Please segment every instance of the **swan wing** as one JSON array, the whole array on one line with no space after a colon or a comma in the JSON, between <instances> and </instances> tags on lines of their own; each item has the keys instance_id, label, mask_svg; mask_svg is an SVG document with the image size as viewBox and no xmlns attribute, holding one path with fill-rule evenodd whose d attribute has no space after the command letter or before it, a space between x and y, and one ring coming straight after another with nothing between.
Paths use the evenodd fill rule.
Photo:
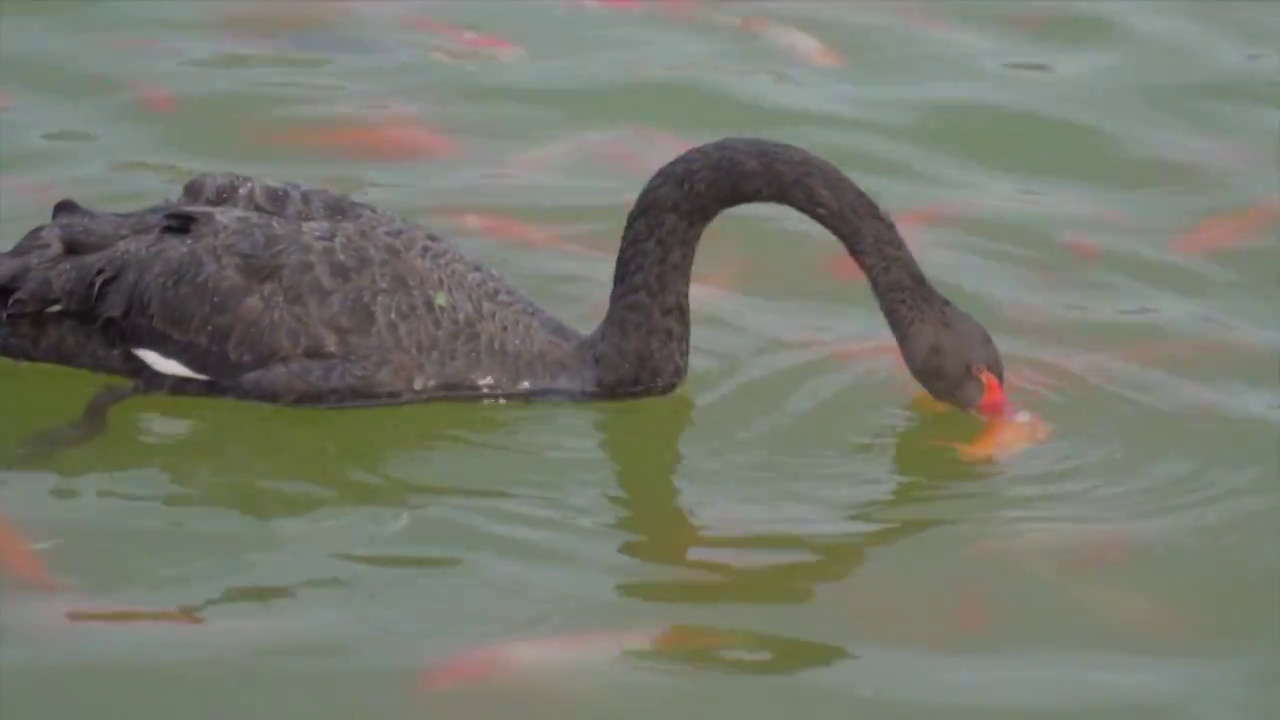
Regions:
<instances>
[{"instance_id":1,"label":"swan wing","mask_svg":"<svg viewBox=\"0 0 1280 720\"><path fill-rule=\"evenodd\" d=\"M405 220L393 213L354 199L348 195L317 188L308 188L292 183L278 183L233 173L204 173L193 178L184 184L176 204L182 206L198 206L231 208L268 214L277 217L302 221L359 222L367 226L379 222L389 224L406 224ZM439 240L433 236L427 240Z\"/></svg>"},{"instance_id":2,"label":"swan wing","mask_svg":"<svg viewBox=\"0 0 1280 720\"><path fill-rule=\"evenodd\" d=\"M216 392L297 401L318 390L338 388L348 396L383 397L519 382L522 359L541 350L521 341L538 335L550 321L539 309L490 270L466 259L455 247L415 225L363 213L341 220L303 220L247 209L174 204L90 221L91 210L75 222L65 219L37 229L44 241L39 251L0 254L0 298L13 328L18 318L69 317L120 352L132 354L139 376L146 371L225 386ZM253 388L236 387L256 374L260 382ZM24 332L37 332L30 321Z\"/></svg>"}]
</instances>

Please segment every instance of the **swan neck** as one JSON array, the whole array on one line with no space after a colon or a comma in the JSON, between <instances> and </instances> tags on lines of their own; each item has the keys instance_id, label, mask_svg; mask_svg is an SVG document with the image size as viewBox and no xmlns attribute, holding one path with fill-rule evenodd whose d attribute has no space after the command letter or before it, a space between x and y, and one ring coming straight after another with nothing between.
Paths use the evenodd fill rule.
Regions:
<instances>
[{"instance_id":1,"label":"swan neck","mask_svg":"<svg viewBox=\"0 0 1280 720\"><path fill-rule=\"evenodd\" d=\"M707 226L723 211L748 203L772 203L788 206L808 216L836 236L867 277L890 327L901 346L913 329L949 303L929 283L888 215L836 166L802 149L782 143L749 138L728 138L690 149L661 168L645 186L625 221L606 318L586 340L602 388L612 392L658 392L676 387L687 373L690 329L689 292L697 246Z\"/></svg>"}]
</instances>

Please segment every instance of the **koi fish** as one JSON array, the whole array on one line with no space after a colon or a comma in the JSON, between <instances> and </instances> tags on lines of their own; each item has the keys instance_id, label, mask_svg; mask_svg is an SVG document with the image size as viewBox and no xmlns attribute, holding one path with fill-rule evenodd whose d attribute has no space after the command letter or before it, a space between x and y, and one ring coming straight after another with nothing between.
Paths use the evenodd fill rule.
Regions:
<instances>
[{"instance_id":1,"label":"koi fish","mask_svg":"<svg viewBox=\"0 0 1280 720\"><path fill-rule=\"evenodd\" d=\"M499 679L504 675L546 666L607 661L626 653L669 649L718 647L725 644L725 634L702 628L674 627L659 631L628 631L576 634L482 646L453 655L429 666L418 678L417 687L425 691L437 691Z\"/></svg>"},{"instance_id":2,"label":"koi fish","mask_svg":"<svg viewBox=\"0 0 1280 720\"><path fill-rule=\"evenodd\" d=\"M0 514L0 575L16 578L31 588L57 594L65 590L63 584L55 580L29 544L4 516ZM130 609L110 610L72 610L64 613L64 618L69 622L162 622L188 624L203 624L205 620L193 611L180 609L159 611Z\"/></svg>"},{"instance_id":3,"label":"koi fish","mask_svg":"<svg viewBox=\"0 0 1280 720\"><path fill-rule=\"evenodd\" d=\"M618 140L607 140L589 148L589 152L598 158L637 174L652 174L662 164L693 146L673 136L647 131L643 133L658 141L649 146L636 147Z\"/></svg>"},{"instance_id":4,"label":"koi fish","mask_svg":"<svg viewBox=\"0 0 1280 720\"><path fill-rule=\"evenodd\" d=\"M982 432L970 442L962 443L936 441L932 444L954 448L959 457L967 462L1003 461L1030 446L1043 442L1049 438L1052 427L1041 418L1024 410L1011 414L998 414L990 417Z\"/></svg>"},{"instance_id":5,"label":"koi fish","mask_svg":"<svg viewBox=\"0 0 1280 720\"><path fill-rule=\"evenodd\" d=\"M407 22L410 26L423 31L443 36L457 45L456 51L445 55L460 59L467 56L487 56L500 61L512 61L524 58L526 54L523 48L507 40L493 35L483 34L468 28L438 21L424 17L408 17Z\"/></svg>"},{"instance_id":6,"label":"koi fish","mask_svg":"<svg viewBox=\"0 0 1280 720\"><path fill-rule=\"evenodd\" d=\"M897 2L892 5L895 12L904 20L922 30L933 32L944 32L950 29L949 25L938 15L932 14L920 8L916 2Z\"/></svg>"},{"instance_id":7,"label":"koi fish","mask_svg":"<svg viewBox=\"0 0 1280 720\"><path fill-rule=\"evenodd\" d=\"M758 16L745 16L738 20L738 29L751 34L803 61L816 66L832 68L845 66L845 60L837 51L826 45L816 37L795 27Z\"/></svg>"},{"instance_id":8,"label":"koi fish","mask_svg":"<svg viewBox=\"0 0 1280 720\"><path fill-rule=\"evenodd\" d=\"M973 635L980 634L990 629L992 623L992 619L988 601L984 594L977 590L966 588L958 591L957 604L954 610L953 618L955 629L965 635Z\"/></svg>"},{"instance_id":9,"label":"koi fish","mask_svg":"<svg viewBox=\"0 0 1280 720\"><path fill-rule=\"evenodd\" d=\"M282 133L261 135L259 139L264 142L325 149L340 155L363 159L386 161L406 161L452 157L458 154L460 149L456 141L433 128L404 119L378 121L363 125L338 125L327 127L304 128Z\"/></svg>"},{"instance_id":10,"label":"koi fish","mask_svg":"<svg viewBox=\"0 0 1280 720\"><path fill-rule=\"evenodd\" d=\"M1173 609L1157 603L1145 594L1124 586L1102 584L1074 576L1070 582L1062 582L1057 572L1062 567L1036 562L1034 558L1024 555L1014 555L1019 567L1031 576L1057 587L1061 596L1074 602L1097 617L1109 623L1135 629L1150 635L1171 639L1186 639L1192 629L1188 619Z\"/></svg>"},{"instance_id":11,"label":"koi fish","mask_svg":"<svg viewBox=\"0 0 1280 720\"><path fill-rule=\"evenodd\" d=\"M1123 527L1066 526L1049 529L1025 531L1011 536L985 538L975 543L972 548L975 553L984 558L1011 557L1031 559L1047 552L1056 555L1055 566L1060 571L1094 569L1123 562L1132 554L1135 542L1132 531Z\"/></svg>"},{"instance_id":12,"label":"koi fish","mask_svg":"<svg viewBox=\"0 0 1280 720\"><path fill-rule=\"evenodd\" d=\"M1238 247L1261 240L1266 229L1280 221L1280 199L1273 198L1253 204L1242 209L1205 218L1193 228L1173 238L1169 247L1175 252L1190 254L1201 254Z\"/></svg>"},{"instance_id":13,"label":"koi fish","mask_svg":"<svg viewBox=\"0 0 1280 720\"><path fill-rule=\"evenodd\" d=\"M539 226L505 215L475 212L444 213L444 219L458 226L477 233L514 242L531 247L540 248L551 248L594 255L603 255L595 251L567 241L561 238L558 232L548 228Z\"/></svg>"},{"instance_id":14,"label":"koi fish","mask_svg":"<svg viewBox=\"0 0 1280 720\"><path fill-rule=\"evenodd\" d=\"M507 160L505 167L508 171L527 172L545 169L553 165L560 165L586 155L596 160L608 161L610 165L620 165L630 172L650 174L662 163L691 148L694 144L683 138L657 129L641 126L625 126L613 129L572 134L512 156Z\"/></svg>"},{"instance_id":15,"label":"koi fish","mask_svg":"<svg viewBox=\"0 0 1280 720\"><path fill-rule=\"evenodd\" d=\"M655 171L663 161L640 149L631 147L621 142L605 142L590 148L589 152L598 159L636 174L649 174Z\"/></svg>"},{"instance_id":16,"label":"koi fish","mask_svg":"<svg viewBox=\"0 0 1280 720\"><path fill-rule=\"evenodd\" d=\"M177 110L177 102L176 97L172 92L159 87L131 84L130 89L130 96L140 105L151 112L164 113L169 113Z\"/></svg>"},{"instance_id":17,"label":"koi fish","mask_svg":"<svg viewBox=\"0 0 1280 720\"><path fill-rule=\"evenodd\" d=\"M1080 259L1090 262L1096 261L1102 257L1102 248L1086 236L1075 232L1069 232L1060 237L1059 244Z\"/></svg>"},{"instance_id":18,"label":"koi fish","mask_svg":"<svg viewBox=\"0 0 1280 720\"><path fill-rule=\"evenodd\" d=\"M693 278L690 289L691 295L698 297L732 289L742 277L744 270L744 265L740 258L735 257L728 260L710 272Z\"/></svg>"},{"instance_id":19,"label":"koi fish","mask_svg":"<svg viewBox=\"0 0 1280 720\"><path fill-rule=\"evenodd\" d=\"M12 204L40 205L50 204L67 195L66 189L53 184L37 180L28 180L18 176L7 176L0 173L0 211Z\"/></svg>"},{"instance_id":20,"label":"koi fish","mask_svg":"<svg viewBox=\"0 0 1280 720\"><path fill-rule=\"evenodd\" d=\"M0 514L0 574L15 578L37 589L48 591L56 591L61 589L61 584L56 581L32 548L15 527L10 524L4 516Z\"/></svg>"},{"instance_id":21,"label":"koi fish","mask_svg":"<svg viewBox=\"0 0 1280 720\"><path fill-rule=\"evenodd\" d=\"M1057 566L1059 570L1083 570L1118 564L1128 559L1132 551L1133 543L1131 533L1121 530L1116 530L1091 539L1072 549L1067 556L1058 561Z\"/></svg>"}]
</instances>

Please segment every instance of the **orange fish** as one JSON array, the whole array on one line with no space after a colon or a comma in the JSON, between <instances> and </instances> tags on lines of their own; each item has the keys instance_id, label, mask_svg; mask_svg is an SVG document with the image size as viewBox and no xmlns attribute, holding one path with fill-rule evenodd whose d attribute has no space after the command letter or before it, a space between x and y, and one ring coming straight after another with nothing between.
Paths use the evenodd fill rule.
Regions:
<instances>
[{"instance_id":1,"label":"orange fish","mask_svg":"<svg viewBox=\"0 0 1280 720\"><path fill-rule=\"evenodd\" d=\"M738 283L742 276L744 269L741 259L736 257L730 259L710 272L693 278L690 290L693 295L698 296L730 290Z\"/></svg>"},{"instance_id":2,"label":"orange fish","mask_svg":"<svg viewBox=\"0 0 1280 720\"><path fill-rule=\"evenodd\" d=\"M629 147L623 142L605 142L590 148L591 154L602 160L631 172L642 174L650 174L656 170L664 160L636 148Z\"/></svg>"},{"instance_id":3,"label":"orange fish","mask_svg":"<svg viewBox=\"0 0 1280 720\"><path fill-rule=\"evenodd\" d=\"M1001 556L1014 561L1016 566L1036 578L1052 584L1057 594L1105 621L1169 639L1185 639L1192 629L1189 620L1172 608L1161 605L1137 590L1121 586L1098 584L1074 574L1066 583L1062 571L1080 569L1121 560L1130 552L1132 541L1128 531L1122 528L1112 528L1101 537L1088 539L1082 544L1067 548L1068 557L1053 563L1042 562L1041 551L1070 542L1081 530L1040 532L1013 538L983 540L974 546L974 550L989 557Z\"/></svg>"},{"instance_id":4,"label":"orange fish","mask_svg":"<svg viewBox=\"0 0 1280 720\"><path fill-rule=\"evenodd\" d=\"M865 280L865 274L857 263L846 253L828 254L824 259L828 275L837 280L849 282L859 282Z\"/></svg>"},{"instance_id":5,"label":"orange fish","mask_svg":"<svg viewBox=\"0 0 1280 720\"><path fill-rule=\"evenodd\" d=\"M419 16L406 19L409 25L423 31L444 36L460 47L461 54L484 55L503 61L522 59L526 54L521 47L500 37L479 33L468 28L454 25Z\"/></svg>"},{"instance_id":6,"label":"orange fish","mask_svg":"<svg viewBox=\"0 0 1280 720\"><path fill-rule=\"evenodd\" d=\"M953 619L956 630L965 635L971 635L980 634L990 629L992 622L989 604L983 593L973 589L963 589L959 591Z\"/></svg>"},{"instance_id":7,"label":"orange fish","mask_svg":"<svg viewBox=\"0 0 1280 720\"><path fill-rule=\"evenodd\" d=\"M510 216L490 213L470 212L444 213L445 220L471 231L488 236L501 239L536 248L553 248L573 252L596 255L600 253L565 240L554 230L529 223Z\"/></svg>"},{"instance_id":8,"label":"orange fish","mask_svg":"<svg viewBox=\"0 0 1280 720\"><path fill-rule=\"evenodd\" d=\"M144 108L152 112L165 113L174 112L177 108L176 96L170 91L157 87L134 84L130 88L130 93L133 99Z\"/></svg>"},{"instance_id":9,"label":"orange fish","mask_svg":"<svg viewBox=\"0 0 1280 720\"><path fill-rule=\"evenodd\" d=\"M1041 418L1025 411L1019 411L1012 414L1003 413L990 417L981 433L970 442L958 443L937 441L933 444L954 448L961 459L967 462L1004 461L1028 447L1046 441L1050 435L1053 428Z\"/></svg>"},{"instance_id":10,"label":"orange fish","mask_svg":"<svg viewBox=\"0 0 1280 720\"><path fill-rule=\"evenodd\" d=\"M648 175L656 171L659 166L685 151L693 147L693 144L675 135L647 127L624 127L617 132L630 136L625 138L615 138L603 137L589 143L587 151L599 159L604 160L632 172Z\"/></svg>"},{"instance_id":11,"label":"orange fish","mask_svg":"<svg viewBox=\"0 0 1280 720\"><path fill-rule=\"evenodd\" d=\"M724 646L729 639L727 634L703 628L678 626L658 631L630 631L575 634L483 646L462 652L432 664L418 678L417 687L422 690L435 691L499 679L505 674L554 665L608 661L626 652L649 651L682 648L702 648Z\"/></svg>"},{"instance_id":12,"label":"orange fish","mask_svg":"<svg viewBox=\"0 0 1280 720\"><path fill-rule=\"evenodd\" d=\"M1053 21L1063 19L1063 14L1059 11L1045 7L1035 7L1033 3L1032 9L1021 9L1016 13L1009 16L1004 20L1011 26L1025 31L1032 32L1036 31Z\"/></svg>"},{"instance_id":13,"label":"orange fish","mask_svg":"<svg viewBox=\"0 0 1280 720\"><path fill-rule=\"evenodd\" d=\"M19 579L38 589L48 591L57 591L62 587L50 574L35 552L18 531L0 514L0 573Z\"/></svg>"},{"instance_id":14,"label":"orange fish","mask_svg":"<svg viewBox=\"0 0 1280 720\"><path fill-rule=\"evenodd\" d=\"M1068 232L1060 239L1059 244L1069 250L1077 257L1086 261L1092 262L1101 258L1102 250L1096 243L1083 234L1072 232Z\"/></svg>"},{"instance_id":15,"label":"orange fish","mask_svg":"<svg viewBox=\"0 0 1280 720\"><path fill-rule=\"evenodd\" d=\"M663 131L642 126L626 126L608 130L573 134L512 156L505 166L512 171L525 172L545 169L554 164L561 164L586 154L597 160L606 160L612 165L619 165L632 172L651 174L660 165L693 146L688 140Z\"/></svg>"},{"instance_id":16,"label":"orange fish","mask_svg":"<svg viewBox=\"0 0 1280 720\"><path fill-rule=\"evenodd\" d=\"M891 5L901 18L920 29L935 32L943 32L950 29L948 24L940 16L925 11L918 7L918 3L908 2L898 2Z\"/></svg>"},{"instance_id":17,"label":"orange fish","mask_svg":"<svg viewBox=\"0 0 1280 720\"><path fill-rule=\"evenodd\" d=\"M1059 570L1079 570L1090 569L1122 563L1131 555L1133 544L1131 533L1122 529L1099 535L1071 549L1068 556L1058 561L1057 566Z\"/></svg>"},{"instance_id":18,"label":"orange fish","mask_svg":"<svg viewBox=\"0 0 1280 720\"><path fill-rule=\"evenodd\" d=\"M338 125L326 127L302 128L279 134L265 135L261 139L267 142L327 149L341 155L364 159L388 161L409 161L422 159L451 157L458 154L459 146L453 139L429 127L403 118L381 120L361 125Z\"/></svg>"},{"instance_id":19,"label":"orange fish","mask_svg":"<svg viewBox=\"0 0 1280 720\"><path fill-rule=\"evenodd\" d=\"M674 156L693 148L695 144L684 138L674 134L651 127L643 126L629 126L628 130L640 137L646 139L655 146L662 148Z\"/></svg>"},{"instance_id":20,"label":"orange fish","mask_svg":"<svg viewBox=\"0 0 1280 720\"><path fill-rule=\"evenodd\" d=\"M841 67L845 65L845 60L837 51L827 46L816 37L795 27L758 16L746 16L738 19L738 27L741 31L750 33L801 60L820 67Z\"/></svg>"},{"instance_id":21,"label":"orange fish","mask_svg":"<svg viewBox=\"0 0 1280 720\"><path fill-rule=\"evenodd\" d=\"M4 517L0 514L0 574L17 578L33 588L49 592L59 592L65 589L62 583L55 580L24 538ZM100 610L68 611L63 616L70 622L162 622L188 624L204 624L204 619L192 611L182 609L158 611L121 609L117 610Z\"/></svg>"},{"instance_id":22,"label":"orange fish","mask_svg":"<svg viewBox=\"0 0 1280 720\"><path fill-rule=\"evenodd\" d=\"M972 548L975 553L986 558L1004 557L1038 562L1044 553L1056 554L1055 566L1059 570L1087 570L1123 562L1132 554L1135 543L1132 530L1124 527L1065 526L1049 529L1025 531L1010 535L986 538L976 542Z\"/></svg>"},{"instance_id":23,"label":"orange fish","mask_svg":"<svg viewBox=\"0 0 1280 720\"><path fill-rule=\"evenodd\" d=\"M1239 210L1208 217L1189 230L1173 238L1170 244L1172 250L1179 253L1200 254L1233 248L1259 241L1265 237L1264 230L1280 221L1280 197L1259 202Z\"/></svg>"}]
</instances>

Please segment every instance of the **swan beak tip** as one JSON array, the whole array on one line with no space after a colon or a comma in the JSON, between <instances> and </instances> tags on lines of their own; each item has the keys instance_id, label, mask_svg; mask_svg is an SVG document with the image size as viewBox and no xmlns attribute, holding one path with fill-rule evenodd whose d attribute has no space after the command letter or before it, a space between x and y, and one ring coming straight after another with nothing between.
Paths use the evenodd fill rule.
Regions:
<instances>
[{"instance_id":1,"label":"swan beak tip","mask_svg":"<svg viewBox=\"0 0 1280 720\"><path fill-rule=\"evenodd\" d=\"M988 371L983 371L981 376L984 386L984 392L976 407L977 411L984 415L990 416L1001 415L1007 410L1008 404L1007 397L1000 380Z\"/></svg>"}]
</instances>

